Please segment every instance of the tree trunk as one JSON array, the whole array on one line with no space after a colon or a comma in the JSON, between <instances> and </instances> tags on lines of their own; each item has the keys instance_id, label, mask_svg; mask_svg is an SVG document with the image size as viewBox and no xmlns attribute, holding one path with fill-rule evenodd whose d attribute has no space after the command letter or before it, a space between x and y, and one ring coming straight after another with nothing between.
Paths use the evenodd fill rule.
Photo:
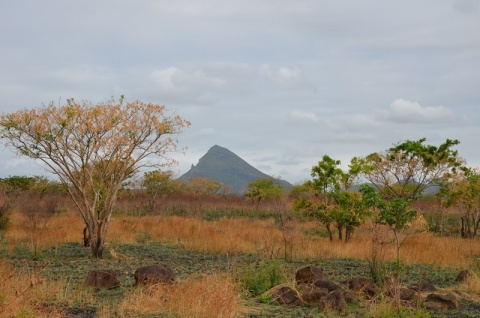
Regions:
<instances>
[{"instance_id":1,"label":"tree trunk","mask_svg":"<svg viewBox=\"0 0 480 318\"><path fill-rule=\"evenodd\" d=\"M330 227L330 224L325 224L325 226L329 235L330 242L331 241L333 241L333 236L332 231Z\"/></svg>"},{"instance_id":2,"label":"tree trunk","mask_svg":"<svg viewBox=\"0 0 480 318\"><path fill-rule=\"evenodd\" d=\"M88 231L90 234L90 243L91 253L92 257L97 258L102 258L103 255L105 239L108 225L108 220L102 221L93 221L93 224L88 225Z\"/></svg>"},{"instance_id":3,"label":"tree trunk","mask_svg":"<svg viewBox=\"0 0 480 318\"><path fill-rule=\"evenodd\" d=\"M83 235L84 247L90 247L90 240L91 236L89 231L88 229L88 225L85 225L84 229L83 230Z\"/></svg>"},{"instance_id":4,"label":"tree trunk","mask_svg":"<svg viewBox=\"0 0 480 318\"><path fill-rule=\"evenodd\" d=\"M343 225L338 224L337 226L338 234L338 239L341 241L343 241Z\"/></svg>"},{"instance_id":5,"label":"tree trunk","mask_svg":"<svg viewBox=\"0 0 480 318\"><path fill-rule=\"evenodd\" d=\"M347 242L351 240L354 230L354 228L352 227L346 227L345 242Z\"/></svg>"}]
</instances>

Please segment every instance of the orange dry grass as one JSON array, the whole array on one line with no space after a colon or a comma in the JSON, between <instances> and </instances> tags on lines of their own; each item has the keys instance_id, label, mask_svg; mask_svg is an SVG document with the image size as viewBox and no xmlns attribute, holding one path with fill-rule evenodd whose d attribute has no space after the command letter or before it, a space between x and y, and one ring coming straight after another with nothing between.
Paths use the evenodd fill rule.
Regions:
<instances>
[{"instance_id":1,"label":"orange dry grass","mask_svg":"<svg viewBox=\"0 0 480 318\"><path fill-rule=\"evenodd\" d=\"M61 312L55 308L47 305L46 300L54 298L61 302L63 298L64 283L58 281L54 282L45 281L38 273L29 275L16 269L0 260L0 317L62 317Z\"/></svg>"},{"instance_id":2,"label":"orange dry grass","mask_svg":"<svg viewBox=\"0 0 480 318\"><path fill-rule=\"evenodd\" d=\"M10 217L10 222L6 232L7 244L10 250L19 244L26 244L29 249L34 250L40 250L60 245L67 242L80 242L82 239L83 222L79 216L73 213L68 213L58 216L54 216L39 224L32 224L32 220L29 220L25 215L18 213L13 213Z\"/></svg>"},{"instance_id":3,"label":"orange dry grass","mask_svg":"<svg viewBox=\"0 0 480 318\"><path fill-rule=\"evenodd\" d=\"M414 235L407 238L402 246L401 253L402 260L408 263L427 263L443 266L466 267L475 261L475 255L480 255L480 242L477 240L469 240L456 237L445 237L437 236L431 233L426 232Z\"/></svg>"},{"instance_id":4,"label":"orange dry grass","mask_svg":"<svg viewBox=\"0 0 480 318\"><path fill-rule=\"evenodd\" d=\"M279 231L273 226L271 221L240 219L224 219L211 222L200 220L196 218L190 218L174 216L170 217L146 216L141 218L135 217L123 217L111 222L110 231L108 240L123 242L131 242L135 241L139 233L150 233L152 241L159 241L167 243L172 243L181 245L188 249L215 252L254 252L273 244L279 239Z\"/></svg>"},{"instance_id":5,"label":"orange dry grass","mask_svg":"<svg viewBox=\"0 0 480 318\"><path fill-rule=\"evenodd\" d=\"M285 257L285 248L287 248L287 256L296 259L342 258L369 259L372 254L373 225L369 224L357 229L351 241L346 244L335 239L332 243L326 238L304 234L305 230L320 227L315 223L289 222L282 231L273 220L253 220L242 218L207 221L192 217L164 216L124 216L112 218L107 237L107 242L131 243L146 240L180 245L187 249L192 250L227 253L256 253L263 257ZM469 267L474 261L474 256L480 254L480 242L476 240L467 240L455 237L440 237L427 232L421 232L407 237L401 248L401 259L407 263L422 263L442 266ZM50 218L44 227L36 228L34 232L29 229L28 220L19 213L14 213L6 235L7 242L10 248L14 248L17 244L25 244L32 249L42 249L57 246L66 242L82 242L83 221L76 213L68 213ZM390 244L384 244L383 251L386 260L395 259L395 251L391 232L384 228L382 240Z\"/></svg>"},{"instance_id":6,"label":"orange dry grass","mask_svg":"<svg viewBox=\"0 0 480 318\"><path fill-rule=\"evenodd\" d=\"M179 244L187 249L216 252L237 252L258 253L268 256L283 257L285 252L285 245L293 258L300 259L331 258L348 258L367 259L371 257L372 249L372 225L367 225L357 230L350 242L344 243L336 239L332 242L325 238L311 236L304 234L303 230L318 226L314 223L304 223L292 222L288 224L289 230L283 231L271 220L225 219L209 222L194 218L176 217L146 216L144 217L123 217L112 221L109 236L113 241L124 242L134 242L139 233L149 233L151 241ZM425 232L406 237L401 249L401 259L407 263L422 263L443 266L466 267L470 265L473 260L473 256L480 254L480 243L476 240L468 240L452 237L441 237ZM393 260L395 256L395 250L391 234L387 229L383 229L383 235L387 237L384 252L386 260Z\"/></svg>"},{"instance_id":7,"label":"orange dry grass","mask_svg":"<svg viewBox=\"0 0 480 318\"><path fill-rule=\"evenodd\" d=\"M132 293L124 298L119 306L120 311L126 316L133 316L141 314L166 314L178 317L207 318L222 317L240 317L243 310L240 294L236 289L235 285L231 278L221 275L216 275L202 276L194 275L177 284L171 285L157 285L146 289L140 288L135 289Z\"/></svg>"}]
</instances>

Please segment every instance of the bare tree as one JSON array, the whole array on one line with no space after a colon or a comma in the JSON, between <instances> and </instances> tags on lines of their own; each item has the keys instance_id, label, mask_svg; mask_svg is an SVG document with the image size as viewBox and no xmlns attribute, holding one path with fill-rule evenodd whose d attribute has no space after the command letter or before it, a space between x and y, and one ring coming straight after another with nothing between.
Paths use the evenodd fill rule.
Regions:
<instances>
[{"instance_id":1,"label":"bare tree","mask_svg":"<svg viewBox=\"0 0 480 318\"><path fill-rule=\"evenodd\" d=\"M119 101L113 100L96 104L86 101L78 102L70 98L66 104L57 106L53 103L38 109L23 110L0 116L0 131L5 144L17 150L19 154L39 160L45 164L51 172L57 175L73 200L85 223L89 233L92 256L101 258L108 226L122 182L143 167L160 168L176 162L168 155L177 150L177 140L169 135L181 133L183 127L190 126L189 122L174 114L169 114L165 106L137 101L125 103L122 96ZM156 156L156 161L149 160Z\"/></svg>"}]
</instances>

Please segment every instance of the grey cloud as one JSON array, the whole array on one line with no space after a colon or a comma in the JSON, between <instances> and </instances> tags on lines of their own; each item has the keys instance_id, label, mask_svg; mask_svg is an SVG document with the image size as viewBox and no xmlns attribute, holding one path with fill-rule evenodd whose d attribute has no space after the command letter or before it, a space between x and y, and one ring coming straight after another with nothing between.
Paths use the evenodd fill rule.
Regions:
<instances>
[{"instance_id":1,"label":"grey cloud","mask_svg":"<svg viewBox=\"0 0 480 318\"><path fill-rule=\"evenodd\" d=\"M388 116L393 121L402 123L406 122L413 123L443 123L455 120L456 116L452 110L444 106L423 106L416 102L403 99L397 99L391 103Z\"/></svg>"},{"instance_id":2,"label":"grey cloud","mask_svg":"<svg viewBox=\"0 0 480 318\"><path fill-rule=\"evenodd\" d=\"M255 166L268 168L268 172L294 182L308 178L311 167L325 154L348 162L351 157L385 149L399 140L426 137L434 144L448 138L461 139L460 152L471 163L480 162L476 148L480 117L478 57L480 53L480 38L474 30L480 29L479 0L395 1L370 0L320 1L289 1L262 2L247 0L168 1L164 0L120 1L10 1L0 12L0 107L2 113L70 97L99 101L123 94L130 100L137 99L164 104L192 122L192 126L179 136L181 146L189 146L186 155L178 154L179 170L185 173L214 143L230 149ZM15 169L29 171L31 165L4 151L1 159L19 162ZM12 170L0 169L0 175L8 174ZM391 104L401 96L405 101Z\"/></svg>"}]
</instances>

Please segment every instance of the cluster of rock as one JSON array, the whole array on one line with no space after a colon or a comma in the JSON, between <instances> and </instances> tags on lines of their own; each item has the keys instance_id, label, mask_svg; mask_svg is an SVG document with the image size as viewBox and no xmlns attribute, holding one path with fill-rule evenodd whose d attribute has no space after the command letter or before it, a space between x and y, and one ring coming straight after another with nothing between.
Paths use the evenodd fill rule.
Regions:
<instances>
[{"instance_id":1,"label":"cluster of rock","mask_svg":"<svg viewBox=\"0 0 480 318\"><path fill-rule=\"evenodd\" d=\"M134 272L135 285L142 285L164 283L172 283L176 280L176 276L171 269L165 266L157 264L136 269L135 274ZM88 287L92 287L98 289L111 289L119 287L120 285L119 273L112 270L91 270L88 274L86 279L84 285Z\"/></svg>"},{"instance_id":2,"label":"cluster of rock","mask_svg":"<svg viewBox=\"0 0 480 318\"><path fill-rule=\"evenodd\" d=\"M338 284L327 278L326 278L322 269L314 266L307 266L297 270L295 277L295 287L281 285L273 289L273 295L275 300L282 305L313 305L318 306L322 309L344 311L348 303L355 302L361 299L373 300L382 293L387 296L392 298L396 296L400 301L406 304L411 301L422 302L426 308L437 308L442 307L458 309L458 299L453 293L446 294L436 293L436 288L433 284L426 282L405 287L396 288L392 285L381 288L371 280L366 278L353 278ZM421 294L427 293L426 297Z\"/></svg>"}]
</instances>

